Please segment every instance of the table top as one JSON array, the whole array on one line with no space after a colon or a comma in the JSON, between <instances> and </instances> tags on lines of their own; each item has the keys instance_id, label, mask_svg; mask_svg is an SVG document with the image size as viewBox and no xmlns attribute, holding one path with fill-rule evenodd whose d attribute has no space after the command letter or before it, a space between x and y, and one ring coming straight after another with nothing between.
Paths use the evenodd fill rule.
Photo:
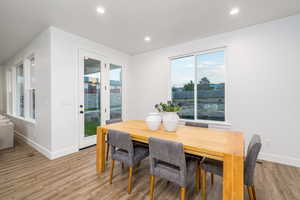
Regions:
<instances>
[{"instance_id":1,"label":"table top","mask_svg":"<svg viewBox=\"0 0 300 200\"><path fill-rule=\"evenodd\" d=\"M244 156L244 135L240 132L235 131L221 130L180 125L176 131L177 132L168 132L164 130L162 126L159 130L153 131L149 130L145 122L141 120L131 120L103 126L100 128L117 130L121 131L128 132L134 140L145 142L147 143L149 137L153 137L168 140L182 143L186 152L198 155L203 155L214 158L221 160L227 154L235 156Z\"/></svg>"}]
</instances>

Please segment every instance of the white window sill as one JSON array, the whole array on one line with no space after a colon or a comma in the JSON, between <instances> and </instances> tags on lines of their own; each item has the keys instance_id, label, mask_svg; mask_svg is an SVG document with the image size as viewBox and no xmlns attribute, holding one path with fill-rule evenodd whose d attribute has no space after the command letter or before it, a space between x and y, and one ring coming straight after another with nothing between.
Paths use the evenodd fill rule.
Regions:
<instances>
[{"instance_id":1,"label":"white window sill","mask_svg":"<svg viewBox=\"0 0 300 200\"><path fill-rule=\"evenodd\" d=\"M36 123L36 121L32 119L29 119L22 117L9 114L6 115L15 119L21 120L27 122L28 122L35 125Z\"/></svg>"}]
</instances>

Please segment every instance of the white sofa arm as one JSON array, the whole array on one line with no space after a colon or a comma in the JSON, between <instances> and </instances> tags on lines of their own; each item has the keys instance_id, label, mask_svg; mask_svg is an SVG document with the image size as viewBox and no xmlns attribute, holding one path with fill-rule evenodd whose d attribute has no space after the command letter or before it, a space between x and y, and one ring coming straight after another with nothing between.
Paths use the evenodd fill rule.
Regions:
<instances>
[{"instance_id":1,"label":"white sofa arm","mask_svg":"<svg viewBox=\"0 0 300 200\"><path fill-rule=\"evenodd\" d=\"M3 121L1 122L0 123L0 149L2 149L9 148L14 146L14 127L13 123L8 120L6 121L1 120Z\"/></svg>"}]
</instances>

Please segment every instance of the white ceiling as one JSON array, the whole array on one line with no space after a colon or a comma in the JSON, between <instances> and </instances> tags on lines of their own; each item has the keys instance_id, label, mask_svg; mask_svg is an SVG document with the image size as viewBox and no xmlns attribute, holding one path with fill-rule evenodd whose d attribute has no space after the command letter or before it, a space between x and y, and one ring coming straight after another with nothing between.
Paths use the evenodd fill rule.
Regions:
<instances>
[{"instance_id":1,"label":"white ceiling","mask_svg":"<svg viewBox=\"0 0 300 200\"><path fill-rule=\"evenodd\" d=\"M74 33L108 46L130 54L135 54L183 42L194 39L208 36L213 34L225 32L283 17L296 14L300 12L300 0L146 0L31 0L0 0L0 64L16 53L18 49L22 48L39 33L51 25L55 26L69 32ZM229 16L229 10L236 6L240 7L240 13L236 16ZM106 8L106 12L103 16L96 14L96 8L100 5ZM145 43L143 39L147 35L151 36L152 40L150 43Z\"/></svg>"}]
</instances>

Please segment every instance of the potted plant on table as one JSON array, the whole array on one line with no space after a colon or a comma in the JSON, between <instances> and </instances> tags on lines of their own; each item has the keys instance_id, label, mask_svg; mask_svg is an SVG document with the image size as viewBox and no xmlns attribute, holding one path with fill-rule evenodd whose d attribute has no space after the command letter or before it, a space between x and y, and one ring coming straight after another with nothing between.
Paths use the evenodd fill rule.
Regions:
<instances>
[{"instance_id":1,"label":"potted plant on table","mask_svg":"<svg viewBox=\"0 0 300 200\"><path fill-rule=\"evenodd\" d=\"M175 104L170 101L169 100L166 104L161 102L160 104L156 104L155 107L158 112L162 113L162 119L165 130L170 131L176 131L178 125L179 119L179 117L177 113L181 110L181 105L179 104Z\"/></svg>"}]
</instances>

